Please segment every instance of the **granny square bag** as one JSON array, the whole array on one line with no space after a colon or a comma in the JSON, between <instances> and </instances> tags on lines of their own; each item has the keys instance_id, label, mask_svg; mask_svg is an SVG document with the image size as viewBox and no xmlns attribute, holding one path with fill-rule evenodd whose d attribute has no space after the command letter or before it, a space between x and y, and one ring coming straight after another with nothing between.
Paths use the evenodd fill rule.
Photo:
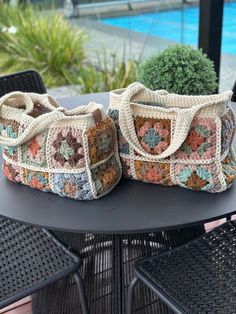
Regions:
<instances>
[{"instance_id":1,"label":"granny square bag","mask_svg":"<svg viewBox=\"0 0 236 314\"><path fill-rule=\"evenodd\" d=\"M235 130L235 120L230 101L232 92L228 91L218 95L200 96L187 96L172 94L162 90L153 92L147 89L140 83L133 83L125 90L116 90L110 93L110 104L108 113L115 123L117 128L119 151L123 168L124 177L152 183L170 186L177 185L190 189L212 192L220 192L226 190L236 178L236 164L235 155L232 148L232 142Z\"/></svg>"},{"instance_id":2,"label":"granny square bag","mask_svg":"<svg viewBox=\"0 0 236 314\"><path fill-rule=\"evenodd\" d=\"M3 172L8 179L14 182L21 183L36 189L47 192L53 192L63 197L67 197L79 200L90 200L98 198L109 192L119 181L121 174L121 167L119 159L115 126L113 122L104 111L102 105L91 103L87 106L82 106L72 110L67 110L59 105L51 96L29 93L13 92L0 98L0 143L3 149Z\"/></svg>"}]
</instances>

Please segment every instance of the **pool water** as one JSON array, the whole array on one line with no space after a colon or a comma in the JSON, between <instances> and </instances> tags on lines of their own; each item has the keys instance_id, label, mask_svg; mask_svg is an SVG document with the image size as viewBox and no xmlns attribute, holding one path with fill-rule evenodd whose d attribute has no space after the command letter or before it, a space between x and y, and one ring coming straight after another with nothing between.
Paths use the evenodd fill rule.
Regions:
<instances>
[{"instance_id":1,"label":"pool water","mask_svg":"<svg viewBox=\"0 0 236 314\"><path fill-rule=\"evenodd\" d=\"M105 24L138 32L144 33L148 35L156 36L179 43L182 43L197 46L198 40L199 9L200 7L189 7L187 8L141 14L132 16L125 16L100 19L99 21ZM233 54L236 55L236 2L229 3L225 3L224 8L223 30L222 45L222 49L223 53Z\"/></svg>"}]
</instances>

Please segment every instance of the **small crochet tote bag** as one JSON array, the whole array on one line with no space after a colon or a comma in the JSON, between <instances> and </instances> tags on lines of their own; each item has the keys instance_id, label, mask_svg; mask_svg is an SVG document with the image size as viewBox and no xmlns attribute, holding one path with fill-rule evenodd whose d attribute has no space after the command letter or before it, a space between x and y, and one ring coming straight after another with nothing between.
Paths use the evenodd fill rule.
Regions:
<instances>
[{"instance_id":1,"label":"small crochet tote bag","mask_svg":"<svg viewBox=\"0 0 236 314\"><path fill-rule=\"evenodd\" d=\"M236 171L235 155L232 148L232 142L235 130L235 117L230 105L232 92L228 91L218 95L200 96L190 96L171 94L163 90L155 91L148 90L141 83L133 83L127 89L116 90L110 93L110 104L108 113L115 123L117 128L119 151L123 168L123 175L128 178L169 186L178 185L186 188L211 192L220 192L226 190L235 179Z\"/></svg>"},{"instance_id":2,"label":"small crochet tote bag","mask_svg":"<svg viewBox=\"0 0 236 314\"><path fill-rule=\"evenodd\" d=\"M13 92L0 98L0 143L3 149L3 172L8 179L46 192L53 192L63 197L68 197L80 200L90 200L98 198L109 192L119 181L121 174L121 167L119 159L115 125L103 110L102 105L94 103L71 110L60 107L56 100L49 96L30 93Z\"/></svg>"}]
</instances>

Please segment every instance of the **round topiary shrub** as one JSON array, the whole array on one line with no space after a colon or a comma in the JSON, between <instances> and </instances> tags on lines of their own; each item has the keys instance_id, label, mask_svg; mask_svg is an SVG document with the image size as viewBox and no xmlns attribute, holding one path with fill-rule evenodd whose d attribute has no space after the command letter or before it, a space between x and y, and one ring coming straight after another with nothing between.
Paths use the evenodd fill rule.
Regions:
<instances>
[{"instance_id":1,"label":"round topiary shrub","mask_svg":"<svg viewBox=\"0 0 236 314\"><path fill-rule=\"evenodd\" d=\"M201 50L192 48L192 47L185 45L176 45L168 48L161 53L153 56L139 65L139 81L151 90L164 89L172 93L191 95L200 95L213 94L217 87L216 76L213 63Z\"/></svg>"}]
</instances>

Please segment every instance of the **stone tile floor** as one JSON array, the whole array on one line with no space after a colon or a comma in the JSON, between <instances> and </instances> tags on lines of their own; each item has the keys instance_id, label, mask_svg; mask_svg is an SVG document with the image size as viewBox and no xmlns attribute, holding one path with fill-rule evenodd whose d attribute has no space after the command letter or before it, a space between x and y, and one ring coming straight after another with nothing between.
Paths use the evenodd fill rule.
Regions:
<instances>
[{"instance_id":1,"label":"stone tile floor","mask_svg":"<svg viewBox=\"0 0 236 314\"><path fill-rule=\"evenodd\" d=\"M31 299L32 298L29 297L25 298L1 310L0 309L0 314L30 314L32 313L31 306Z\"/></svg>"}]
</instances>

